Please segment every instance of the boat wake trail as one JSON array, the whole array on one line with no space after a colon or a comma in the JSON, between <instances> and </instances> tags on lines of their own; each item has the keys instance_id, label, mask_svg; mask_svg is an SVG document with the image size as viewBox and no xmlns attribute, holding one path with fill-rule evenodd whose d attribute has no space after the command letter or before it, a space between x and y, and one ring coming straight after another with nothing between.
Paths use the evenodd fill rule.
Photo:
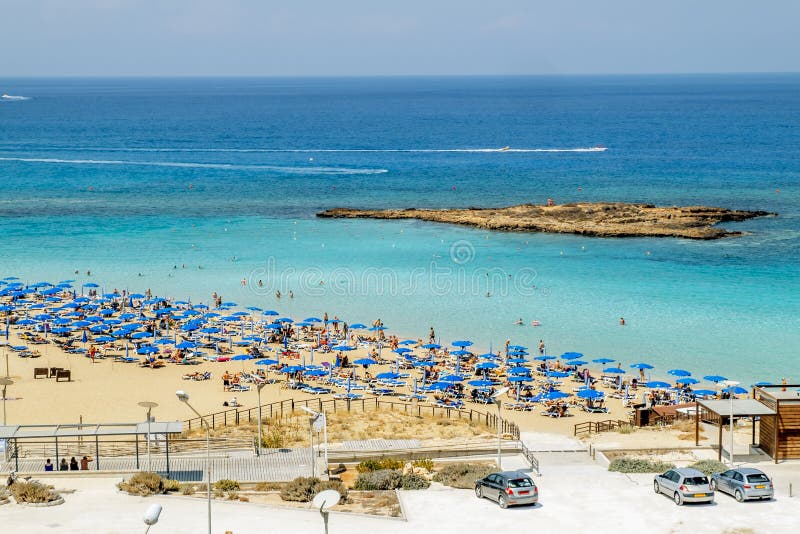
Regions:
<instances>
[{"instance_id":1,"label":"boat wake trail","mask_svg":"<svg viewBox=\"0 0 800 534\"><path fill-rule=\"evenodd\" d=\"M0 101L21 101L30 100L30 97L22 96L18 96L3 94L4 95L0 95Z\"/></svg>"},{"instance_id":2,"label":"boat wake trail","mask_svg":"<svg viewBox=\"0 0 800 534\"><path fill-rule=\"evenodd\" d=\"M334 149L314 148L190 148L168 147L139 148L125 147L110 148L86 147L55 147L43 148L25 147L31 150L51 151L102 152L142 152L165 153L582 153L605 152L608 148L600 146L594 147L562 148L512 148L508 147L496 148L444 148L436 149L370 148L338 148ZM22 148L5 147L0 150L17 150Z\"/></svg>"},{"instance_id":3,"label":"boat wake trail","mask_svg":"<svg viewBox=\"0 0 800 534\"><path fill-rule=\"evenodd\" d=\"M0 157L0 161L38 163L76 165L112 165L165 167L232 170L259 170L287 174L318 174L341 175L378 174L388 173L387 169L351 168L343 167L311 166L294 167L290 166L260 165L213 163L173 162L145 161L109 160L75 159L37 158Z\"/></svg>"}]
</instances>

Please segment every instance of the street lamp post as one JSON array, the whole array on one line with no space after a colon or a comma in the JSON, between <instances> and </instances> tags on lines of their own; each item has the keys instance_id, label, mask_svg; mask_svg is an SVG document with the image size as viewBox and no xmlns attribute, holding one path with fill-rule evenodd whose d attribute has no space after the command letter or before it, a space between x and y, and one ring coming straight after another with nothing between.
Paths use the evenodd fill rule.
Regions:
<instances>
[{"instance_id":1,"label":"street lamp post","mask_svg":"<svg viewBox=\"0 0 800 534\"><path fill-rule=\"evenodd\" d=\"M262 445L262 411L261 392L263 388L266 384L266 380L257 384L258 402L258 441L256 451L256 455L260 456L261 449Z\"/></svg>"},{"instance_id":2,"label":"street lamp post","mask_svg":"<svg viewBox=\"0 0 800 534\"><path fill-rule=\"evenodd\" d=\"M730 444L729 457L731 468L734 464L734 456L733 452L734 442L734 425L733 414L734 416L733 402L734 388L739 387L739 382L731 380L727 380L723 382L727 387L730 401L729 427L730 437Z\"/></svg>"},{"instance_id":3,"label":"street lamp post","mask_svg":"<svg viewBox=\"0 0 800 534\"><path fill-rule=\"evenodd\" d=\"M502 460L501 458L502 448L502 427L501 404L502 404L501 395L508 391L509 387L504 387L497 391L492 397L493 400L497 408L497 436L498 440L497 457L497 470L502 470L501 464Z\"/></svg>"},{"instance_id":4,"label":"street lamp post","mask_svg":"<svg viewBox=\"0 0 800 534\"><path fill-rule=\"evenodd\" d=\"M310 414L310 433L312 441L311 443L312 479L315 475L315 458L313 450L313 433L316 427L317 431L319 431L319 426L322 426L324 445L324 454L325 468L324 473L328 473L328 458L327 435L327 422L324 412L317 412L307 407L304 406L300 408Z\"/></svg>"},{"instance_id":5,"label":"street lamp post","mask_svg":"<svg viewBox=\"0 0 800 534\"><path fill-rule=\"evenodd\" d=\"M147 447L148 469L149 472L152 472L151 449L151 409L158 407L157 403L150 401L143 401L138 403L139 406L147 409Z\"/></svg>"},{"instance_id":6,"label":"street lamp post","mask_svg":"<svg viewBox=\"0 0 800 534\"><path fill-rule=\"evenodd\" d=\"M206 461L207 483L207 508L208 530L208 534L211 534L211 473L210 450L210 427L207 421L189 402L189 396L185 391L179 390L176 393L177 398L193 411L200 419L202 424L206 430Z\"/></svg>"},{"instance_id":7,"label":"street lamp post","mask_svg":"<svg viewBox=\"0 0 800 534\"><path fill-rule=\"evenodd\" d=\"M3 387L2 396L3 394L3 426L6 426L7 422L6 413L6 408L7 386L14 384L13 380L7 377L0 377L0 383Z\"/></svg>"}]
</instances>

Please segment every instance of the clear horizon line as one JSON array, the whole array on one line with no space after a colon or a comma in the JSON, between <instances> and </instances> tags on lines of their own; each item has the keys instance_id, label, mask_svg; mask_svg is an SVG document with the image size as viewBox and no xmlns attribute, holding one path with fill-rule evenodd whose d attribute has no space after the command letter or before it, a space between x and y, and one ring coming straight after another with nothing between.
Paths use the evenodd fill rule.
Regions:
<instances>
[{"instance_id":1,"label":"clear horizon line","mask_svg":"<svg viewBox=\"0 0 800 534\"><path fill-rule=\"evenodd\" d=\"M798 75L800 71L788 70L784 71L709 71L643 72L639 73L629 72L595 72L531 73L527 74L517 73L503 73L421 74L339 74L319 75L297 74L180 74L176 75L162 74L117 74L105 75L97 74L21 75L7 74L2 78L9 79L315 79L360 78L464 78L468 77L479 78L504 78L547 77L551 78L562 77L637 77L690 76L715 76Z\"/></svg>"}]
</instances>

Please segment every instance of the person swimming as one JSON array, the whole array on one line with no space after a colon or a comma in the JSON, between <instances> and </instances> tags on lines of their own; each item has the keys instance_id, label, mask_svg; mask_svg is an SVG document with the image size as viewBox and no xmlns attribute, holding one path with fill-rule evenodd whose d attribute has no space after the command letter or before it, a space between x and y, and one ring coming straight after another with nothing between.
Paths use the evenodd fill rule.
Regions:
<instances>
[{"instance_id":1,"label":"person swimming","mask_svg":"<svg viewBox=\"0 0 800 534\"><path fill-rule=\"evenodd\" d=\"M515 325L523 325L524 323L523 319L521 317L514 322Z\"/></svg>"}]
</instances>

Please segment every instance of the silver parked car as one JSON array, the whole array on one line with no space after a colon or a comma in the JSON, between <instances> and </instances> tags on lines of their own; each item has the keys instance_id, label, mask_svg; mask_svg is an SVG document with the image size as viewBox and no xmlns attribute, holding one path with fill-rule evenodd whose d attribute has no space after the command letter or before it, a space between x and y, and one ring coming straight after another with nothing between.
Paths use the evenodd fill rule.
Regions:
<instances>
[{"instance_id":1,"label":"silver parked car","mask_svg":"<svg viewBox=\"0 0 800 534\"><path fill-rule=\"evenodd\" d=\"M739 502L751 499L772 499L774 496L774 490L773 483L767 475L758 469L741 467L712 475L711 485L717 490L730 494Z\"/></svg>"},{"instance_id":2,"label":"silver parked car","mask_svg":"<svg viewBox=\"0 0 800 534\"><path fill-rule=\"evenodd\" d=\"M490 474L486 477L475 482L475 493L478 498L487 498L497 501L501 509L512 505L535 504L538 500L538 488L530 477L520 471L504 471Z\"/></svg>"},{"instance_id":3,"label":"silver parked car","mask_svg":"<svg viewBox=\"0 0 800 534\"><path fill-rule=\"evenodd\" d=\"M667 471L660 475L656 475L654 481L654 489L655 493L662 493L672 497L674 501L677 505L681 505L687 502L701 502L712 503L714 500L714 490L705 474L695 469L689 468L675 468Z\"/></svg>"}]
</instances>

